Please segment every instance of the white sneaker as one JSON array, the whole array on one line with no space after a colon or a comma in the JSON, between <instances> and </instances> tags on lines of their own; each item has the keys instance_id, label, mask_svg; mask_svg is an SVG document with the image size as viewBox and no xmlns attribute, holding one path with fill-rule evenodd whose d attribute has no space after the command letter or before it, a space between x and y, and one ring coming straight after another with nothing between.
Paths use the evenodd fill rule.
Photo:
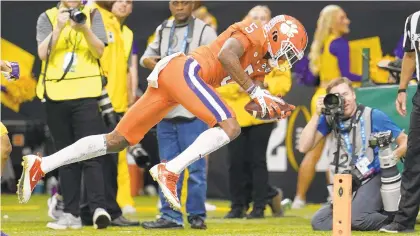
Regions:
<instances>
[{"instance_id":1,"label":"white sneaker","mask_svg":"<svg viewBox=\"0 0 420 236\"><path fill-rule=\"evenodd\" d=\"M64 230L69 228L72 229L81 229L82 227L81 217L75 217L70 213L63 213L56 222L49 222L47 225L48 228L59 230Z\"/></svg>"},{"instance_id":2,"label":"white sneaker","mask_svg":"<svg viewBox=\"0 0 420 236\"><path fill-rule=\"evenodd\" d=\"M281 205L284 210L290 210L292 206L292 203L291 199L287 198L281 201Z\"/></svg>"},{"instance_id":3,"label":"white sneaker","mask_svg":"<svg viewBox=\"0 0 420 236\"><path fill-rule=\"evenodd\" d=\"M295 198L292 204L292 209L299 209L303 208L306 204L306 201L302 200L298 197L295 197Z\"/></svg>"},{"instance_id":4,"label":"white sneaker","mask_svg":"<svg viewBox=\"0 0 420 236\"><path fill-rule=\"evenodd\" d=\"M97 229L101 229L106 228L110 225L111 219L110 215L102 208L98 208L94 211L93 218L94 228Z\"/></svg>"},{"instance_id":5,"label":"white sneaker","mask_svg":"<svg viewBox=\"0 0 420 236\"><path fill-rule=\"evenodd\" d=\"M206 211L215 211L217 207L214 205L207 202L205 202L205 207Z\"/></svg>"},{"instance_id":6,"label":"white sneaker","mask_svg":"<svg viewBox=\"0 0 420 236\"><path fill-rule=\"evenodd\" d=\"M135 214L136 213L136 209L132 206L130 205L126 205L128 206L124 206L121 210L123 215Z\"/></svg>"},{"instance_id":7,"label":"white sneaker","mask_svg":"<svg viewBox=\"0 0 420 236\"><path fill-rule=\"evenodd\" d=\"M48 216L55 220L58 220L63 213L63 201L58 199L58 195L57 193L50 197L47 202L48 208Z\"/></svg>"}]
</instances>

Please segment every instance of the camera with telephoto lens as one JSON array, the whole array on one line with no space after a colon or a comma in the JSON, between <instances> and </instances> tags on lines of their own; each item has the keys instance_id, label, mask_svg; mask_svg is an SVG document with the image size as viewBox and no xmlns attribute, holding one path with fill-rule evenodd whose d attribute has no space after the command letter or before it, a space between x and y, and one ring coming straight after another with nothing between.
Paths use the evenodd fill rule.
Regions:
<instances>
[{"instance_id":1,"label":"camera with telephoto lens","mask_svg":"<svg viewBox=\"0 0 420 236\"><path fill-rule=\"evenodd\" d=\"M378 148L378 157L380 166L381 174L381 182L382 184L380 190L385 212L395 214L398 210L399 201L400 197L401 175L399 170L397 164L399 160L395 155L392 148L391 144L395 141L390 130L380 132L372 133L368 143L371 148Z\"/></svg>"},{"instance_id":2,"label":"camera with telephoto lens","mask_svg":"<svg viewBox=\"0 0 420 236\"><path fill-rule=\"evenodd\" d=\"M72 8L68 10L68 11L70 15L70 19L71 19L75 22L79 24L84 24L86 21L87 17L80 9L74 8Z\"/></svg>"},{"instance_id":3,"label":"camera with telephoto lens","mask_svg":"<svg viewBox=\"0 0 420 236\"><path fill-rule=\"evenodd\" d=\"M105 123L107 127L114 128L115 128L119 121L119 119L118 115L113 108L111 101L106 89L104 87L102 91L100 97L98 97L98 106L99 104L101 114Z\"/></svg>"},{"instance_id":4,"label":"camera with telephoto lens","mask_svg":"<svg viewBox=\"0 0 420 236\"><path fill-rule=\"evenodd\" d=\"M343 115L344 113L344 98L339 94L327 94L324 99L323 101L325 108L322 108L322 113L326 115Z\"/></svg>"},{"instance_id":5,"label":"camera with telephoto lens","mask_svg":"<svg viewBox=\"0 0 420 236\"><path fill-rule=\"evenodd\" d=\"M393 141L392 133L389 129L388 131L382 132L373 133L370 138L369 141L369 146L373 148L377 147L382 148L388 148Z\"/></svg>"},{"instance_id":6,"label":"camera with telephoto lens","mask_svg":"<svg viewBox=\"0 0 420 236\"><path fill-rule=\"evenodd\" d=\"M119 121L119 118L113 107L109 96L107 91L105 87L107 84L107 77L102 75L101 79L103 88L101 94L97 99L101 114L105 123L107 127L114 128L115 128Z\"/></svg>"}]
</instances>

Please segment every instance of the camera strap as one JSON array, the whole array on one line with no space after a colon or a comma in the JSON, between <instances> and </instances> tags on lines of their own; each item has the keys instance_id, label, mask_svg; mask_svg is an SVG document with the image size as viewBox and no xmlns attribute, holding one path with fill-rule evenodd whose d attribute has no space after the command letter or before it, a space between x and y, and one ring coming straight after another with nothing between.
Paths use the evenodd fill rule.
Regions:
<instances>
[{"instance_id":1,"label":"camera strap","mask_svg":"<svg viewBox=\"0 0 420 236\"><path fill-rule=\"evenodd\" d=\"M365 108L363 105L359 104L357 108L356 113L352 118L350 126L348 130L345 130L344 126L342 122L339 123L340 131L345 131L342 133L348 154L351 155L351 163L353 164L365 156L366 150L365 144L366 142L366 138L365 125L363 117L363 112ZM356 143L356 133L357 125L360 121L361 126L360 130L362 142L362 150L361 154L358 158L355 153L357 151L353 147ZM349 134L353 129L352 142L351 144Z\"/></svg>"},{"instance_id":2,"label":"camera strap","mask_svg":"<svg viewBox=\"0 0 420 236\"><path fill-rule=\"evenodd\" d=\"M75 42L77 41L77 37L78 33L76 33L75 40L76 38L72 52L72 54L69 62L66 67L64 72L61 78L56 81L57 82L59 82L63 80L69 71L73 63L74 59L74 57L76 46L79 43Z\"/></svg>"},{"instance_id":3,"label":"camera strap","mask_svg":"<svg viewBox=\"0 0 420 236\"><path fill-rule=\"evenodd\" d=\"M195 19L194 18L190 18L188 21L188 24L186 30L184 34L184 38L182 44L181 51L185 54L187 54L188 47L192 40L192 34L193 32ZM174 35L176 26L175 21L173 21L173 23L171 27L170 32L169 38L167 55L172 55L173 53L173 47L177 45L172 45Z\"/></svg>"}]
</instances>

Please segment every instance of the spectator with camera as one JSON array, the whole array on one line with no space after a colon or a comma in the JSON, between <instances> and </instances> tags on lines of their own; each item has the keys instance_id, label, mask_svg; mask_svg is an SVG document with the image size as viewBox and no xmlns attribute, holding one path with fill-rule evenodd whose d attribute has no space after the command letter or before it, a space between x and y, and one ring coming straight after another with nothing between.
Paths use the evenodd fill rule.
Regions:
<instances>
[{"instance_id":1,"label":"spectator with camera","mask_svg":"<svg viewBox=\"0 0 420 236\"><path fill-rule=\"evenodd\" d=\"M105 132L105 126L99 111L97 99L101 94L103 86L98 59L102 56L107 39L105 30L101 15L97 12L92 14L89 8L85 8L80 1L72 1L62 0L57 6L47 10L38 17L37 28L38 55L42 62L41 74L37 86L37 96L44 101L47 115L47 123L54 140L55 147L58 151L85 136L99 134ZM54 196L65 203L62 214L56 215L58 221L49 223L47 227L54 229L82 228L80 216L79 205L81 185L82 181L88 187L87 196L93 223L99 228L106 228L110 222L110 216L107 212L104 191L104 181L102 171L102 160L110 157L105 156L100 158L64 166L59 169L59 180L61 184L61 196Z\"/></svg>"},{"instance_id":2,"label":"spectator with camera","mask_svg":"<svg viewBox=\"0 0 420 236\"><path fill-rule=\"evenodd\" d=\"M153 42L149 44L144 54L140 59L140 63L143 67L153 70L157 62L162 58L177 52L182 52L186 54L191 51L202 45L207 45L217 38L215 30L199 19L192 16L193 9L194 5L194 1L181 1L171 0L169 3L169 8L174 19L164 21L156 30L156 34ZM194 142L197 137L209 127L205 123L193 115L182 106L178 104L157 126L157 135L160 159L162 161L170 161ZM206 229L205 219L206 215L205 202L207 189L206 166L206 158L201 158L188 167L189 178L188 179L188 193L186 205L188 216L188 221L193 229ZM162 207L160 210L161 216L158 220L151 222L145 222L141 225L147 229L170 228L183 228L183 221L181 212L173 210L165 199L160 190L160 196ZM183 181L184 173L182 173L178 182L177 187L178 196L180 196Z\"/></svg>"},{"instance_id":3,"label":"spectator with camera","mask_svg":"<svg viewBox=\"0 0 420 236\"><path fill-rule=\"evenodd\" d=\"M407 147L407 136L384 112L356 103L356 95L350 79L343 77L330 82L326 89L328 95L319 97L316 106L316 112L303 130L299 142L299 151L306 153L317 146L322 138L330 134L332 144L329 148L328 155L330 166L329 171L332 177L336 173L351 173L353 181L352 187L353 191L351 225L353 230L360 230L364 231L377 230L390 221L398 208L401 177L396 165L399 158L405 155ZM332 204L327 204L315 213L312 219L312 226L314 230L332 230ZM380 138L385 138L389 142L381 148L372 146L375 139L371 137L376 137L376 142ZM389 145L392 138L395 139L395 143L398 147L393 151Z\"/></svg>"}]
</instances>

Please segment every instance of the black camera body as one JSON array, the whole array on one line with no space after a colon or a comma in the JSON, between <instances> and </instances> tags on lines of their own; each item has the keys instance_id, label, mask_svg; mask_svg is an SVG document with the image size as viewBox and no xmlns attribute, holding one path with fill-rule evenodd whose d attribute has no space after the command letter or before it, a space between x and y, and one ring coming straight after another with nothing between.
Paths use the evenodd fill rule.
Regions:
<instances>
[{"instance_id":1,"label":"black camera body","mask_svg":"<svg viewBox=\"0 0 420 236\"><path fill-rule=\"evenodd\" d=\"M128 153L130 153L133 157L138 167L143 168L149 167L151 163L151 159L149 155L145 149L143 148L141 143L139 143L135 145L128 148Z\"/></svg>"},{"instance_id":2,"label":"black camera body","mask_svg":"<svg viewBox=\"0 0 420 236\"><path fill-rule=\"evenodd\" d=\"M68 10L68 11L70 15L70 19L79 24L84 24L86 21L87 17L80 9L76 8L72 8Z\"/></svg>"},{"instance_id":3,"label":"black camera body","mask_svg":"<svg viewBox=\"0 0 420 236\"><path fill-rule=\"evenodd\" d=\"M380 132L379 132L372 134L369 140L369 146L372 148L378 147L381 148L385 148L389 146L393 141L392 133L389 129L388 131Z\"/></svg>"},{"instance_id":4,"label":"black camera body","mask_svg":"<svg viewBox=\"0 0 420 236\"><path fill-rule=\"evenodd\" d=\"M339 94L327 94L324 99L323 101L325 108L322 109L322 113L326 115L330 115L332 116L337 115L341 116L344 115L344 98Z\"/></svg>"}]
</instances>

